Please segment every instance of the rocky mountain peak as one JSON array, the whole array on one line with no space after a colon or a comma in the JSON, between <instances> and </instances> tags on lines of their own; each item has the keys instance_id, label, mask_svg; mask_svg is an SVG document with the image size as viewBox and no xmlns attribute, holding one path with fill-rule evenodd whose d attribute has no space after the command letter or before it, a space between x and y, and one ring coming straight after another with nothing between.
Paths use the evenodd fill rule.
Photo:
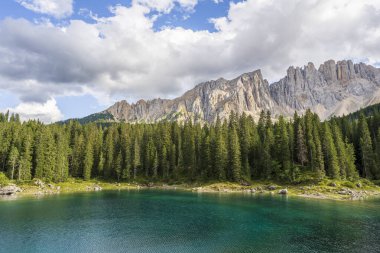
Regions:
<instances>
[{"instance_id":1,"label":"rocky mountain peak","mask_svg":"<svg viewBox=\"0 0 380 253\"><path fill-rule=\"evenodd\" d=\"M264 78L260 70L245 73L231 80L221 78L201 83L177 98L171 100L167 99L140 100L135 103L131 104L124 100L116 103L104 112L113 115L114 119L129 122L145 122L149 123L167 120L202 122L214 122L218 116L222 119L227 118L232 111L239 113L245 113L257 119L262 110L269 110L274 117L281 115L290 116L296 111L303 113L307 108L319 114L322 119L335 115L345 114L380 101L380 69L361 63L355 64L350 60L339 61L329 60L317 67L311 62L301 68L292 66L287 69L286 76L278 81L271 84Z\"/></svg>"}]
</instances>

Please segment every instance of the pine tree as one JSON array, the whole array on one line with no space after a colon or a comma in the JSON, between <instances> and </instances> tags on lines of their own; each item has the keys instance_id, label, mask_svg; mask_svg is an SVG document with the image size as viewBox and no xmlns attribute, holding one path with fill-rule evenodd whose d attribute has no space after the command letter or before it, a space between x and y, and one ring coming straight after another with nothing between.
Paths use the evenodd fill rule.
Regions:
<instances>
[{"instance_id":1,"label":"pine tree","mask_svg":"<svg viewBox=\"0 0 380 253\"><path fill-rule=\"evenodd\" d=\"M133 157L132 161L133 175L133 179L135 179L137 175L137 172L141 164L140 155L140 146L137 138L135 138L133 146Z\"/></svg>"},{"instance_id":2,"label":"pine tree","mask_svg":"<svg viewBox=\"0 0 380 253\"><path fill-rule=\"evenodd\" d=\"M212 170L211 163L212 165L211 152L211 146L210 137L207 133L202 139L201 147L200 149L202 150L200 160L201 158L200 167L201 165L202 176L204 179L211 178L212 178Z\"/></svg>"},{"instance_id":3,"label":"pine tree","mask_svg":"<svg viewBox=\"0 0 380 253\"><path fill-rule=\"evenodd\" d=\"M45 146L44 145L43 134L42 129L39 129L37 134L34 146L35 146L34 155L34 169L35 167L34 173L34 177L37 178L42 179L43 175L44 166L45 158L45 154L44 150Z\"/></svg>"},{"instance_id":4,"label":"pine tree","mask_svg":"<svg viewBox=\"0 0 380 253\"><path fill-rule=\"evenodd\" d=\"M337 152L340 170L340 175L342 179L351 178L355 177L355 176L352 171L352 168L356 168L354 163L355 157L349 145L343 141L342 136L340 129L335 121L333 121L332 126L333 134L336 148Z\"/></svg>"},{"instance_id":5,"label":"pine tree","mask_svg":"<svg viewBox=\"0 0 380 253\"><path fill-rule=\"evenodd\" d=\"M156 148L152 138L151 136L144 138L147 142L144 153L143 163L143 167L145 171L145 176L148 177L154 175L152 176L157 177L157 168L154 168L154 161L156 153Z\"/></svg>"},{"instance_id":6,"label":"pine tree","mask_svg":"<svg viewBox=\"0 0 380 253\"><path fill-rule=\"evenodd\" d=\"M45 128L45 139L44 141L45 145L44 152L45 152L44 156L45 160L44 163L44 167L43 178L49 181L53 180L54 178L54 170L56 163L57 153L56 144L54 140L53 134L52 132L53 130L49 128Z\"/></svg>"},{"instance_id":7,"label":"pine tree","mask_svg":"<svg viewBox=\"0 0 380 253\"><path fill-rule=\"evenodd\" d=\"M31 179L32 159L32 139L30 131L27 131L23 137L22 140L20 155L20 162L18 170L18 180L29 180Z\"/></svg>"},{"instance_id":8,"label":"pine tree","mask_svg":"<svg viewBox=\"0 0 380 253\"><path fill-rule=\"evenodd\" d=\"M159 165L157 166L157 170L160 169L160 172L158 172L162 177L163 178L169 178L170 160L169 162L170 158L171 138L169 128L167 124L158 125L161 127L160 139L157 139L158 145L158 150L157 148L158 156L158 161Z\"/></svg>"},{"instance_id":9,"label":"pine tree","mask_svg":"<svg viewBox=\"0 0 380 253\"><path fill-rule=\"evenodd\" d=\"M260 116L258 122L258 127L257 125L258 132L260 139L261 142L264 142L264 140L266 133L266 128L265 124L266 118L265 111L263 110L260 112Z\"/></svg>"},{"instance_id":10,"label":"pine tree","mask_svg":"<svg viewBox=\"0 0 380 253\"><path fill-rule=\"evenodd\" d=\"M379 165L380 163L380 127L379 127L377 132L376 139L376 151L375 149L376 153L375 152L376 159L376 164ZM375 174L376 179L380 179L380 169L378 165L377 167L376 176ZM380 119L379 120L380 122Z\"/></svg>"},{"instance_id":11,"label":"pine tree","mask_svg":"<svg viewBox=\"0 0 380 253\"><path fill-rule=\"evenodd\" d=\"M115 168L115 172L117 180L117 181L121 181L120 180L122 173L122 165L123 161L122 157L122 153L120 150L117 154L115 161L114 159L114 163L115 163L113 167Z\"/></svg>"},{"instance_id":12,"label":"pine tree","mask_svg":"<svg viewBox=\"0 0 380 253\"><path fill-rule=\"evenodd\" d=\"M19 160L19 152L18 150L14 145L11 149L8 159L9 167L9 176L12 181L14 178L16 167L18 166Z\"/></svg>"},{"instance_id":13,"label":"pine tree","mask_svg":"<svg viewBox=\"0 0 380 253\"><path fill-rule=\"evenodd\" d=\"M237 181L241 179L241 157L240 146L237 131L236 129L233 125L230 129L229 134L229 165L230 171L229 175L233 181Z\"/></svg>"},{"instance_id":14,"label":"pine tree","mask_svg":"<svg viewBox=\"0 0 380 253\"><path fill-rule=\"evenodd\" d=\"M346 151L346 165L347 163L346 170L346 175L348 179L357 179L359 176L358 172L355 166L355 150L353 144L349 144L347 140L345 141Z\"/></svg>"},{"instance_id":15,"label":"pine tree","mask_svg":"<svg viewBox=\"0 0 380 253\"><path fill-rule=\"evenodd\" d=\"M376 167L375 158L373 150L372 141L368 127L367 121L366 120L364 114L361 114L359 120L359 134L361 158L361 164L363 176L370 179L373 178Z\"/></svg>"},{"instance_id":16,"label":"pine tree","mask_svg":"<svg viewBox=\"0 0 380 253\"><path fill-rule=\"evenodd\" d=\"M298 119L296 123L295 121L295 131L298 131L296 132L295 145L295 152L297 160L297 162L301 164L301 166L304 166L308 161L307 152L307 148L305 139L304 132L303 128Z\"/></svg>"},{"instance_id":17,"label":"pine tree","mask_svg":"<svg viewBox=\"0 0 380 253\"><path fill-rule=\"evenodd\" d=\"M194 178L195 164L195 142L193 129L193 125L190 123L186 123L183 130L183 161L185 169L187 170L186 173L190 178Z\"/></svg>"},{"instance_id":18,"label":"pine tree","mask_svg":"<svg viewBox=\"0 0 380 253\"><path fill-rule=\"evenodd\" d=\"M323 145L324 155L326 163L325 165L326 167L326 171L328 176L335 179L339 179L340 177L340 171L339 166L338 157L336 149L332 135L329 123L325 122L324 124L323 122Z\"/></svg>"},{"instance_id":19,"label":"pine tree","mask_svg":"<svg viewBox=\"0 0 380 253\"><path fill-rule=\"evenodd\" d=\"M94 133L93 134L93 151L94 155L93 168L93 174L95 177L103 175L103 167L104 163L103 150L103 130L100 126L99 128L93 128Z\"/></svg>"},{"instance_id":20,"label":"pine tree","mask_svg":"<svg viewBox=\"0 0 380 253\"><path fill-rule=\"evenodd\" d=\"M177 148L175 144L173 143L171 146L169 158L169 169L170 167L169 177L174 177L176 173L176 152Z\"/></svg>"},{"instance_id":21,"label":"pine tree","mask_svg":"<svg viewBox=\"0 0 380 253\"><path fill-rule=\"evenodd\" d=\"M249 155L251 139L250 140L249 130L248 119L247 119L245 114L243 113L244 114L240 117L239 138L241 152L241 156L242 172L244 177L248 179L252 178L251 177L251 171L249 161Z\"/></svg>"},{"instance_id":22,"label":"pine tree","mask_svg":"<svg viewBox=\"0 0 380 253\"><path fill-rule=\"evenodd\" d=\"M93 146L91 141L92 140L88 139L86 145L84 153L83 170L83 176L84 180L89 180L91 177L92 169L94 162Z\"/></svg>"},{"instance_id":23,"label":"pine tree","mask_svg":"<svg viewBox=\"0 0 380 253\"><path fill-rule=\"evenodd\" d=\"M213 152L214 156L214 169L216 176L217 179L222 181L226 179L226 170L227 166L228 154L226 142L225 137L222 130L219 121L219 125L217 122L216 129L217 127L215 136Z\"/></svg>"},{"instance_id":24,"label":"pine tree","mask_svg":"<svg viewBox=\"0 0 380 253\"><path fill-rule=\"evenodd\" d=\"M310 110L307 110L305 114L304 120L305 122L305 130L307 147L308 159L306 160L310 161L310 168L315 172L319 171L318 160L318 152L316 143L316 141L317 143L319 138L315 138L315 134L316 135L318 131L315 130L315 126L313 124L313 116Z\"/></svg>"},{"instance_id":25,"label":"pine tree","mask_svg":"<svg viewBox=\"0 0 380 253\"><path fill-rule=\"evenodd\" d=\"M315 121L313 129L313 139L315 155L313 157L313 168L317 175L317 179L322 179L326 174L325 168L325 164L322 147L322 144L317 124ZM319 124L319 119L318 122Z\"/></svg>"},{"instance_id":26,"label":"pine tree","mask_svg":"<svg viewBox=\"0 0 380 253\"><path fill-rule=\"evenodd\" d=\"M271 179L272 177L273 172L273 168L275 164L273 160L272 159L272 149L274 141L274 136L272 128L267 128L266 131L263 142L261 146L262 153L260 157L261 161L261 170L260 174L261 178L267 179Z\"/></svg>"},{"instance_id":27,"label":"pine tree","mask_svg":"<svg viewBox=\"0 0 380 253\"><path fill-rule=\"evenodd\" d=\"M54 181L58 182L62 182L66 180L68 178L69 174L69 166L68 155L70 151L69 144L68 136L63 132L59 130L58 129L55 137L56 155L56 161L54 173L53 178Z\"/></svg>"},{"instance_id":28,"label":"pine tree","mask_svg":"<svg viewBox=\"0 0 380 253\"><path fill-rule=\"evenodd\" d=\"M280 116L276 129L275 144L276 142L276 160L278 160L280 165L280 171L275 172L280 179L290 179L291 171L291 159L289 143L289 138L284 117Z\"/></svg>"},{"instance_id":29,"label":"pine tree","mask_svg":"<svg viewBox=\"0 0 380 253\"><path fill-rule=\"evenodd\" d=\"M153 178L156 179L157 179L158 175L158 165L159 163L158 158L158 154L157 149L154 154L152 164L153 174Z\"/></svg>"},{"instance_id":30,"label":"pine tree","mask_svg":"<svg viewBox=\"0 0 380 253\"><path fill-rule=\"evenodd\" d=\"M74 144L72 148L71 168L71 175L78 177L82 176L83 172L83 168L84 154L86 148L83 133L78 133L74 139Z\"/></svg>"},{"instance_id":31,"label":"pine tree","mask_svg":"<svg viewBox=\"0 0 380 253\"><path fill-rule=\"evenodd\" d=\"M115 145L114 138L115 140L116 131L115 127L112 126L106 130L104 145L104 152L103 150L104 156L104 163L103 174L105 178L111 178L113 171L114 160L115 152Z\"/></svg>"}]
</instances>

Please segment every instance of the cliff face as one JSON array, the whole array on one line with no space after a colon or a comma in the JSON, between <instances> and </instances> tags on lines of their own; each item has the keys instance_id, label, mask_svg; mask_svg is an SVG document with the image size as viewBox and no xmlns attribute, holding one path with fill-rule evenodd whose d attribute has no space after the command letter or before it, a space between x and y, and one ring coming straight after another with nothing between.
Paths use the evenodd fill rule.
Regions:
<instances>
[{"instance_id":1,"label":"cliff face","mask_svg":"<svg viewBox=\"0 0 380 253\"><path fill-rule=\"evenodd\" d=\"M329 60L316 69L312 62L302 68L289 67L287 74L284 78L270 86L270 90L271 96L276 103L293 111L296 110L302 112L309 108L318 114L323 119L327 118L333 115L340 115L349 113L371 104L379 102L380 74L380 70L368 65L362 63L353 65L352 61L338 61L336 64L333 60Z\"/></svg>"},{"instance_id":2,"label":"cliff face","mask_svg":"<svg viewBox=\"0 0 380 253\"><path fill-rule=\"evenodd\" d=\"M340 61L336 63L332 60L325 62L317 70L312 62L302 68L290 66L285 77L270 85L263 77L260 70L244 74L232 80L219 79L215 81L209 81L198 85L181 96L172 100L165 99L141 100L133 104L123 101L118 102L103 112L112 114L115 120L130 122L145 122L150 123L167 120L202 122L214 122L218 116L222 119L227 118L232 111L242 114L243 112L257 119L261 110L269 110L274 117L281 115L290 116L296 111L302 113L308 108L317 113L323 119L336 115L347 114L368 105L380 102L380 69L361 63L355 65L350 61Z\"/></svg>"}]
</instances>

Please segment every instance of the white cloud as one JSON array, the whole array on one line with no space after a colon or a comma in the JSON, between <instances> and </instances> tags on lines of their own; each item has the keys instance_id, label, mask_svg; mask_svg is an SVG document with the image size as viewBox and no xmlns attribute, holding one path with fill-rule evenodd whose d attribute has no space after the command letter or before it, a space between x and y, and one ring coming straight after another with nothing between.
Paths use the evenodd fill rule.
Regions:
<instances>
[{"instance_id":1,"label":"white cloud","mask_svg":"<svg viewBox=\"0 0 380 253\"><path fill-rule=\"evenodd\" d=\"M367 59L369 63L380 62L380 2L376 0L355 1L351 0L286 0L282 1L266 0L250 0L238 3L231 3L227 16L212 19L218 32L196 31L179 27L167 27L157 32L154 28L155 18L148 15L152 9L167 11L173 1L158 2L143 0L136 2L131 7L115 6L111 17L96 18L92 24L79 20L73 20L64 28L41 23L35 24L22 19L7 19L0 22L0 89L10 90L18 95L24 103L36 102L45 103L49 98L64 95L71 92L96 94L97 98L107 101L123 98L131 99L175 96L199 82L222 76L230 78L243 72L261 68L266 78L274 81L284 75L289 65L301 66L312 60L317 65L328 59ZM180 1L184 5L196 1Z\"/></svg>"},{"instance_id":2,"label":"white cloud","mask_svg":"<svg viewBox=\"0 0 380 253\"><path fill-rule=\"evenodd\" d=\"M43 122L48 123L50 123L55 122L60 120L64 117L57 106L55 99L49 99L44 103L28 102L19 104L19 105L14 108L8 108L8 109L11 113L15 113L19 114L21 119L24 120L34 119L38 119Z\"/></svg>"},{"instance_id":3,"label":"white cloud","mask_svg":"<svg viewBox=\"0 0 380 253\"><path fill-rule=\"evenodd\" d=\"M15 0L24 7L35 12L49 15L59 19L62 18L69 16L73 13L73 0Z\"/></svg>"},{"instance_id":4,"label":"white cloud","mask_svg":"<svg viewBox=\"0 0 380 253\"><path fill-rule=\"evenodd\" d=\"M222 3L224 1L222 0L214 0L212 1L216 4Z\"/></svg>"},{"instance_id":5,"label":"white cloud","mask_svg":"<svg viewBox=\"0 0 380 253\"><path fill-rule=\"evenodd\" d=\"M193 8L197 5L198 1L199 0L177 0L177 1L181 7L182 7L188 10L193 10Z\"/></svg>"},{"instance_id":6,"label":"white cloud","mask_svg":"<svg viewBox=\"0 0 380 253\"><path fill-rule=\"evenodd\" d=\"M192 11L198 2L198 0L134 0L134 4L139 4L147 7L153 10L160 12L166 13L170 13L173 8L174 8L176 3L182 8L186 10L187 11Z\"/></svg>"}]
</instances>

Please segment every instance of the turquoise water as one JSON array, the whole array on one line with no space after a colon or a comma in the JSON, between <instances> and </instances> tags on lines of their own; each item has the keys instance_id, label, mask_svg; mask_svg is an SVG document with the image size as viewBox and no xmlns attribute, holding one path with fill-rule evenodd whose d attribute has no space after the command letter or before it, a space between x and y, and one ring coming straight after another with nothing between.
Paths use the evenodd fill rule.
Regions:
<instances>
[{"instance_id":1,"label":"turquoise water","mask_svg":"<svg viewBox=\"0 0 380 253\"><path fill-rule=\"evenodd\" d=\"M309 200L298 198L289 198L277 196L260 196L237 194L201 194L177 191L161 191L146 190L142 191L122 191L75 194L13 200L0 200L0 252L182 252L358 252L380 252L380 200L357 202L338 202L322 200Z\"/></svg>"}]
</instances>

